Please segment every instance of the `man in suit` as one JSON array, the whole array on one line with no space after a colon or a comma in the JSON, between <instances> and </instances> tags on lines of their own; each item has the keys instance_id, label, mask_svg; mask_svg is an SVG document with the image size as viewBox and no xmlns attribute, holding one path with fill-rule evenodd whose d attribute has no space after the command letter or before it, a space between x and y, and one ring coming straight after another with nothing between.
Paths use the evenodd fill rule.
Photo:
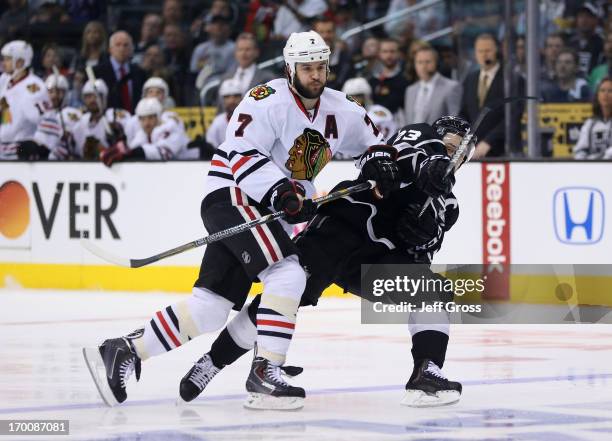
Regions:
<instances>
[{"instance_id":1,"label":"man in suit","mask_svg":"<svg viewBox=\"0 0 612 441\"><path fill-rule=\"evenodd\" d=\"M475 42L475 55L479 70L470 73L464 80L460 116L473 124L481 110L485 105L491 108L496 108L504 98L504 76L503 67L499 60L497 40L491 35L486 33L478 36ZM478 129L476 135L479 140L474 154L474 158L503 156L505 152L505 142L506 138L504 116L505 110L503 105L499 110L491 112ZM524 103L520 102L513 105L512 120L512 132L507 136L512 136L511 148L516 149L521 138L514 135L520 133L520 119L523 112ZM517 86L516 96L523 96L525 88L524 79L513 73L513 80Z\"/></svg>"},{"instance_id":2,"label":"man in suit","mask_svg":"<svg viewBox=\"0 0 612 441\"><path fill-rule=\"evenodd\" d=\"M146 79L146 74L139 66L131 62L134 46L131 36L126 31L117 31L110 36L109 43L109 58L99 64L94 68L94 72L97 78L102 78L109 88L108 107L113 108L122 108L132 113L141 96L142 88Z\"/></svg>"},{"instance_id":3,"label":"man in suit","mask_svg":"<svg viewBox=\"0 0 612 441\"><path fill-rule=\"evenodd\" d=\"M443 115L458 115L461 104L462 88L459 82L444 77L438 71L438 55L435 49L430 47L422 47L416 51L414 60L416 73L419 80L407 88L405 94L405 115L407 124L424 123L432 124Z\"/></svg>"},{"instance_id":4,"label":"man in suit","mask_svg":"<svg viewBox=\"0 0 612 441\"><path fill-rule=\"evenodd\" d=\"M254 86L268 82L277 77L271 71L258 69L256 65L256 61L259 56L259 49L254 35L250 33L241 33L237 38L235 44L235 50L234 55L236 63L236 67L228 72L223 76L223 80L229 79L233 79L240 84L243 95Z\"/></svg>"}]
</instances>

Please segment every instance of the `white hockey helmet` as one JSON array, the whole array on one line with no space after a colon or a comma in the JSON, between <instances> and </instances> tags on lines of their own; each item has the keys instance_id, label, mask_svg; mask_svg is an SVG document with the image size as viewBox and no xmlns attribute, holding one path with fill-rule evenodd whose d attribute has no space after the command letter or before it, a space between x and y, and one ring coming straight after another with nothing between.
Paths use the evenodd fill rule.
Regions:
<instances>
[{"instance_id":1,"label":"white hockey helmet","mask_svg":"<svg viewBox=\"0 0 612 441\"><path fill-rule=\"evenodd\" d=\"M367 97L370 97L372 93L372 90L368 82L365 78L359 77L351 78L346 81L342 89L342 92L348 95L363 95Z\"/></svg>"},{"instance_id":2,"label":"white hockey helmet","mask_svg":"<svg viewBox=\"0 0 612 441\"><path fill-rule=\"evenodd\" d=\"M55 88L61 89L65 91L69 90L69 84L67 80L63 75L58 75L52 74L47 77L45 81L45 85L48 90Z\"/></svg>"},{"instance_id":3,"label":"white hockey helmet","mask_svg":"<svg viewBox=\"0 0 612 441\"><path fill-rule=\"evenodd\" d=\"M219 89L219 96L223 97L233 95L243 95L243 91L240 82L232 78L223 81Z\"/></svg>"},{"instance_id":4,"label":"white hockey helmet","mask_svg":"<svg viewBox=\"0 0 612 441\"><path fill-rule=\"evenodd\" d=\"M368 108L368 112L367 113L371 120L383 133L385 140L386 140L397 131L397 125L394 118L392 113L387 108L380 105L374 104Z\"/></svg>"},{"instance_id":5,"label":"white hockey helmet","mask_svg":"<svg viewBox=\"0 0 612 441\"><path fill-rule=\"evenodd\" d=\"M82 95L89 94L97 94L106 98L108 95L108 88L104 80L100 79L96 79L94 83L89 79L84 85L82 89Z\"/></svg>"},{"instance_id":6,"label":"white hockey helmet","mask_svg":"<svg viewBox=\"0 0 612 441\"><path fill-rule=\"evenodd\" d=\"M108 88L104 80L100 79L96 79L95 81L88 80L84 85L82 89L82 95L93 94L97 94L99 101L98 103L101 107L100 111L105 111L107 104Z\"/></svg>"},{"instance_id":7,"label":"white hockey helmet","mask_svg":"<svg viewBox=\"0 0 612 441\"><path fill-rule=\"evenodd\" d=\"M169 88L167 82L163 79L159 77L151 77L144 83L142 91L142 95L145 96L148 89L153 88L158 88L163 90L164 94L164 99L168 98L169 94Z\"/></svg>"},{"instance_id":8,"label":"white hockey helmet","mask_svg":"<svg viewBox=\"0 0 612 441\"><path fill-rule=\"evenodd\" d=\"M33 55L33 50L30 44L25 41L21 40L14 40L7 43L2 47L1 52L2 57L11 57L13 65L13 70L17 71L16 65L17 60L23 60L24 64L21 69L27 69L31 66Z\"/></svg>"},{"instance_id":9,"label":"white hockey helmet","mask_svg":"<svg viewBox=\"0 0 612 441\"><path fill-rule=\"evenodd\" d=\"M158 99L151 97L141 99L138 103L135 110L136 115L140 118L141 117L153 115L157 116L159 120L163 111L162 106Z\"/></svg>"},{"instance_id":10,"label":"white hockey helmet","mask_svg":"<svg viewBox=\"0 0 612 441\"><path fill-rule=\"evenodd\" d=\"M290 35L284 48L283 53L285 64L290 81L290 84L294 85L294 81L297 63L304 63L320 61L327 61L329 71L329 60L331 51L329 47L318 33L312 30L305 32L295 32Z\"/></svg>"}]
</instances>

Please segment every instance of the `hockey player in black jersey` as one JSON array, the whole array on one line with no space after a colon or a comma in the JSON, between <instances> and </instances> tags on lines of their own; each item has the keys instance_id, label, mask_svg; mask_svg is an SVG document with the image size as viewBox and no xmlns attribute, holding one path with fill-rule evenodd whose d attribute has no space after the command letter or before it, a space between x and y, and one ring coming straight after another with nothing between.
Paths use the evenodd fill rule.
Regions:
<instances>
[{"instance_id":1,"label":"hockey player in black jersey","mask_svg":"<svg viewBox=\"0 0 612 441\"><path fill-rule=\"evenodd\" d=\"M333 283L352 293L367 298L368 294L360 291L360 268L362 263L389 263L418 264L425 276L436 277L429 268L433 254L440 249L444 235L456 222L458 215L458 204L452 192L455 174L445 175L451 156L469 128L468 122L455 117L442 117L433 124L415 124L404 127L388 141L398 150L397 163L401 173L401 187L385 199L379 199L371 192L362 192L319 207L316 216L295 240L300 253L300 260L309 275L300 306L315 305L324 289ZM441 372L448 343L448 317L443 312L435 324L420 323L418 313L412 313L409 323L412 336L414 368L406 387L406 394L401 404L416 407L424 407L450 404L459 400L462 388L460 383L447 380ZM254 322L259 301L258 295L252 303L244 308L228 325L214 342L209 352L199 359L181 381L180 394L183 400L190 401L199 395L210 381L220 370L253 348L256 331ZM300 372L299 368L286 367L283 372L290 376ZM419 219L419 211L430 196L433 200ZM353 184L344 181L333 190ZM467 155L458 165L470 159Z\"/></svg>"}]
</instances>

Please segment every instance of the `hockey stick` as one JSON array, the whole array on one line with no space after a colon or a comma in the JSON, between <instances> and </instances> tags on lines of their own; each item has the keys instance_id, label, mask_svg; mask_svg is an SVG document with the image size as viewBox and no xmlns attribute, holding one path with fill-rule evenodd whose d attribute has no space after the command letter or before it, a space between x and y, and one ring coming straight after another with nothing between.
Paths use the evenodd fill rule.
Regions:
<instances>
[{"instance_id":1,"label":"hockey stick","mask_svg":"<svg viewBox=\"0 0 612 441\"><path fill-rule=\"evenodd\" d=\"M488 116L491 111L496 110L505 104L523 100L539 100L539 97L527 96L516 96L514 97L508 97L501 100L493 107L484 106L479 113L473 125L471 126L462 139L460 145L454 153L444 175L444 179L454 170L467 152L468 149L476 132L479 128L486 116ZM427 199L418 215L419 219L434 199L430 196Z\"/></svg>"},{"instance_id":2,"label":"hockey stick","mask_svg":"<svg viewBox=\"0 0 612 441\"><path fill-rule=\"evenodd\" d=\"M92 243L91 241L82 239L80 244L93 254L108 262L121 266L132 268L137 268L142 267L174 255L227 238L246 231L257 226L268 223L283 217L284 212L281 211L272 213L246 223L235 226L185 244L180 246L143 259L132 259L119 257L105 251ZM367 181L329 194L312 200L319 205L325 203L338 199L351 194L374 188L376 184L374 181Z\"/></svg>"}]
</instances>

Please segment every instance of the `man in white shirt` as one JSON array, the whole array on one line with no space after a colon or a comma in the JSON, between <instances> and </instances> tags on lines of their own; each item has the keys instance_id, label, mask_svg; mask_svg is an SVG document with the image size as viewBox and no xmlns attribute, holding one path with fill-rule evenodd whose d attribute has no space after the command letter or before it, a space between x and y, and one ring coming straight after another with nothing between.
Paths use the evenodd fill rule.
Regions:
<instances>
[{"instance_id":1,"label":"man in white shirt","mask_svg":"<svg viewBox=\"0 0 612 441\"><path fill-rule=\"evenodd\" d=\"M458 82L444 77L437 71L438 55L434 48L424 47L417 50L415 54L415 69L419 80L407 88L405 92L405 107L406 123L411 124L424 122L431 124L444 115L457 115L460 111L462 88Z\"/></svg>"}]
</instances>

